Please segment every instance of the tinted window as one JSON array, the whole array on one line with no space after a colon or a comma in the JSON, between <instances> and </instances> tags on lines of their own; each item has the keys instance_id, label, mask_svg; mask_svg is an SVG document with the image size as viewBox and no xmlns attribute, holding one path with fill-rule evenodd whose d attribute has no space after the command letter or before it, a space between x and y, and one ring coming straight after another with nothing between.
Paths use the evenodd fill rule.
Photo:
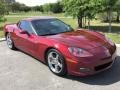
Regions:
<instances>
[{"instance_id":1,"label":"tinted window","mask_svg":"<svg viewBox=\"0 0 120 90\"><path fill-rule=\"evenodd\" d=\"M31 26L29 22L27 21L21 21L19 27L23 30L25 30L29 32L29 33L33 33L32 27Z\"/></svg>"},{"instance_id":2,"label":"tinted window","mask_svg":"<svg viewBox=\"0 0 120 90\"><path fill-rule=\"evenodd\" d=\"M38 35L52 35L62 33L73 31L73 29L71 27L60 20L56 19L39 19L41 20L36 20L32 21L32 24Z\"/></svg>"}]
</instances>

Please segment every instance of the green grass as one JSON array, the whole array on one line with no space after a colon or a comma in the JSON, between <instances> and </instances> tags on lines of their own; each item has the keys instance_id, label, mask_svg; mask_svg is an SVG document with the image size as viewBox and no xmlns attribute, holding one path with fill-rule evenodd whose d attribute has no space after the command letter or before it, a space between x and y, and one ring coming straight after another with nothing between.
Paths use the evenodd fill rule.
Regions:
<instances>
[{"instance_id":1,"label":"green grass","mask_svg":"<svg viewBox=\"0 0 120 90\"><path fill-rule=\"evenodd\" d=\"M120 44L120 34L112 33L105 33L108 37L112 39L115 43Z\"/></svg>"},{"instance_id":2,"label":"green grass","mask_svg":"<svg viewBox=\"0 0 120 90\"><path fill-rule=\"evenodd\" d=\"M72 18L58 18L61 20L69 25L70 25L74 28L77 28L77 20Z\"/></svg>"},{"instance_id":3,"label":"green grass","mask_svg":"<svg viewBox=\"0 0 120 90\"><path fill-rule=\"evenodd\" d=\"M108 23L104 23L99 20L93 20L91 23L91 28L90 26L91 29L103 32L106 32L106 34L109 30L109 26L108 28L109 24ZM120 31L120 23L112 23L112 33L119 33Z\"/></svg>"},{"instance_id":4,"label":"green grass","mask_svg":"<svg viewBox=\"0 0 120 90\"><path fill-rule=\"evenodd\" d=\"M14 23L15 23L24 18L26 18L32 16L53 16L57 17L66 23L70 25L74 28L75 28L79 27L77 25L77 19L69 18L62 18L60 17L65 17L64 13L59 14L47 13L42 14L41 12L31 12L25 13L21 12L23 13L10 13L10 15L7 15L5 16L7 20L5 23L0 23L0 37L4 37L3 31L2 28L5 24ZM92 22L91 20L91 25L90 29L97 31L99 31L103 32L110 38L115 42L118 43L120 43L120 23L113 23L112 26L112 33L107 33L108 31L108 23L103 23L99 20L93 20Z\"/></svg>"},{"instance_id":5,"label":"green grass","mask_svg":"<svg viewBox=\"0 0 120 90\"><path fill-rule=\"evenodd\" d=\"M3 37L4 35L3 31L3 27L4 23L0 23L0 37Z\"/></svg>"},{"instance_id":6,"label":"green grass","mask_svg":"<svg viewBox=\"0 0 120 90\"><path fill-rule=\"evenodd\" d=\"M4 35L3 31L0 30L0 37L4 37Z\"/></svg>"}]
</instances>

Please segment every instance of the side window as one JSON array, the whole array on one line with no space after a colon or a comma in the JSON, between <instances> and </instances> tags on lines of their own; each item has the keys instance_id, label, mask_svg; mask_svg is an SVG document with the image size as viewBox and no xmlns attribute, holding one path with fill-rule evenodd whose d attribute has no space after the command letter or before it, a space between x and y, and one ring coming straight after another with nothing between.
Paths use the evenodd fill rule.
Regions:
<instances>
[{"instance_id":1,"label":"side window","mask_svg":"<svg viewBox=\"0 0 120 90\"><path fill-rule=\"evenodd\" d=\"M19 27L23 30L25 30L29 32L30 33L34 33L31 26L29 22L24 20L25 21L21 21L19 25Z\"/></svg>"}]
</instances>

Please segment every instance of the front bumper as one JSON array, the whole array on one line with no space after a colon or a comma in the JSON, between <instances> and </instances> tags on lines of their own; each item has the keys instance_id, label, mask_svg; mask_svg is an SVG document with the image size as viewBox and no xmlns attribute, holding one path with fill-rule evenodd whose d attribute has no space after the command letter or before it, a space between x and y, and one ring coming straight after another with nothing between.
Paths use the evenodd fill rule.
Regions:
<instances>
[{"instance_id":1,"label":"front bumper","mask_svg":"<svg viewBox=\"0 0 120 90\"><path fill-rule=\"evenodd\" d=\"M103 71L110 68L114 62L114 61L116 58L116 52L112 55L111 56L111 57L99 60L98 60L95 58L93 58L97 60L95 60L91 62L81 62L87 59L88 59L90 58L81 58L84 59L80 61L78 60L73 60L69 58L67 58L67 66L68 72L70 75L81 76L86 76L95 74ZM89 61L91 60L87 60Z\"/></svg>"}]
</instances>

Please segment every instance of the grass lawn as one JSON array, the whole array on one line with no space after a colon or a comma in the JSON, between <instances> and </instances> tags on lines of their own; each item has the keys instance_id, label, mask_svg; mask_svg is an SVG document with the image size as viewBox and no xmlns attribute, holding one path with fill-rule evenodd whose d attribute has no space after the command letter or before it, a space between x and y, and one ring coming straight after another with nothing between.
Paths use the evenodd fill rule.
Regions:
<instances>
[{"instance_id":1,"label":"grass lawn","mask_svg":"<svg viewBox=\"0 0 120 90\"><path fill-rule=\"evenodd\" d=\"M115 43L120 44L120 34L112 33L105 33L106 35L107 36L115 42Z\"/></svg>"},{"instance_id":2,"label":"grass lawn","mask_svg":"<svg viewBox=\"0 0 120 90\"><path fill-rule=\"evenodd\" d=\"M77 20L72 18L62 18L60 17L65 17L64 14L65 13L59 14L45 13L43 14L39 12L30 12L26 13L13 13L15 14L11 13L9 14L11 15L7 15L5 16L7 20L5 23L0 23L0 37L4 37L3 31L2 27L6 24L13 23L15 23L20 20L24 18L26 18L32 16L53 16L57 17L63 21L70 25L74 28L78 27L77 26ZM103 32L116 43L120 43L120 22L119 24L117 23L113 23L112 26L112 33L107 33L108 31L108 23L102 23L101 21L97 20L93 20L92 22L91 20L91 25L90 29L97 31L99 31Z\"/></svg>"}]
</instances>

